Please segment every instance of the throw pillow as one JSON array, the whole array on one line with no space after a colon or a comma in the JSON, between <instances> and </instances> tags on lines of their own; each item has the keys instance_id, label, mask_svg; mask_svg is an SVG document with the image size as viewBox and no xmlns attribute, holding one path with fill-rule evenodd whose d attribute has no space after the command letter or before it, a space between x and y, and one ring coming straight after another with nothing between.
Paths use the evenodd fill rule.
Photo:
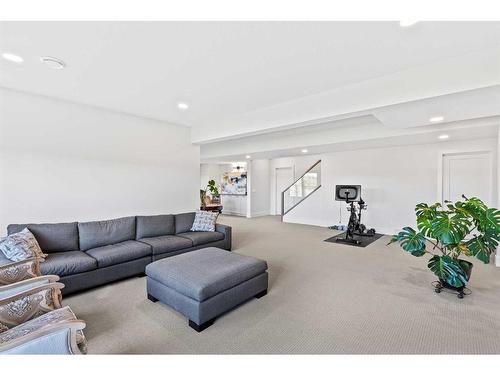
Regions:
<instances>
[{"instance_id":1,"label":"throw pillow","mask_svg":"<svg viewBox=\"0 0 500 375\"><path fill-rule=\"evenodd\" d=\"M191 231L208 231L215 232L215 226L218 215L218 213L216 212L197 210L196 212L194 221L192 226Z\"/></svg>"},{"instance_id":2,"label":"throw pillow","mask_svg":"<svg viewBox=\"0 0 500 375\"><path fill-rule=\"evenodd\" d=\"M38 257L43 258L46 256L41 249L34 235L26 228L20 232L11 234L0 242L0 250L5 256L7 258L13 261L18 261L30 258L36 258Z\"/></svg>"}]
</instances>

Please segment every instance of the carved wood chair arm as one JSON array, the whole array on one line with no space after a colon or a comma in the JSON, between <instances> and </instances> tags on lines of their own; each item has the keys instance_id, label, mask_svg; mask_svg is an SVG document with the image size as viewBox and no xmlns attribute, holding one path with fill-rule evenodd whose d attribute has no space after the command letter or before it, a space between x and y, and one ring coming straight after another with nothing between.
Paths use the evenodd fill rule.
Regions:
<instances>
[{"instance_id":1,"label":"carved wood chair arm","mask_svg":"<svg viewBox=\"0 0 500 375\"><path fill-rule=\"evenodd\" d=\"M79 335L86 325L84 321L80 320L70 320L49 324L25 335L0 343L0 353L5 354L84 354L81 349L85 350L85 342L78 343L79 339Z\"/></svg>"},{"instance_id":2,"label":"carved wood chair arm","mask_svg":"<svg viewBox=\"0 0 500 375\"><path fill-rule=\"evenodd\" d=\"M41 275L40 266L40 262L44 262L44 258L29 258L21 261L17 261L1 265L0 266L0 285L7 285L24 280L36 277Z\"/></svg>"},{"instance_id":3,"label":"carved wood chair arm","mask_svg":"<svg viewBox=\"0 0 500 375\"><path fill-rule=\"evenodd\" d=\"M62 297L61 290L65 285L57 282L52 283L42 284L20 292L14 293L6 298L0 299L0 332L4 331L40 316L48 312L62 308Z\"/></svg>"}]
</instances>

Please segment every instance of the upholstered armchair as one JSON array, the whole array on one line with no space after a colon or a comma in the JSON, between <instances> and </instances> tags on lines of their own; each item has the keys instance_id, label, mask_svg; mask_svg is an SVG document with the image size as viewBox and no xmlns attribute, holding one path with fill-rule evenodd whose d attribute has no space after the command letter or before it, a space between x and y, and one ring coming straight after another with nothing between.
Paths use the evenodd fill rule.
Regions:
<instances>
[{"instance_id":1,"label":"upholstered armchair","mask_svg":"<svg viewBox=\"0 0 500 375\"><path fill-rule=\"evenodd\" d=\"M0 286L9 285L21 281L34 278L34 277L41 276L40 267L40 262L44 260L41 258L31 258L20 261L13 262L8 260L4 258L0 258Z\"/></svg>"},{"instance_id":2,"label":"upholstered armchair","mask_svg":"<svg viewBox=\"0 0 500 375\"><path fill-rule=\"evenodd\" d=\"M62 307L61 302L61 289L65 286L57 282L60 277L53 275L48 276L42 276L18 282L10 285L0 286L0 333L6 330L51 311Z\"/></svg>"},{"instance_id":3,"label":"upholstered armchair","mask_svg":"<svg viewBox=\"0 0 500 375\"><path fill-rule=\"evenodd\" d=\"M23 261L1 266L3 285L0 285L0 354L82 354L86 352L86 341L82 331L85 326L85 322L78 320L69 307L62 307L61 300L61 289L64 285L58 282L59 277L55 275L39 276L32 277L39 274L36 261L29 262ZM7 280L20 280L11 284L7 284Z\"/></svg>"},{"instance_id":4,"label":"upholstered armchair","mask_svg":"<svg viewBox=\"0 0 500 375\"><path fill-rule=\"evenodd\" d=\"M86 354L86 341L82 331L85 327L85 322L77 319L74 314L68 306L54 310L14 327L0 334L0 354Z\"/></svg>"}]
</instances>

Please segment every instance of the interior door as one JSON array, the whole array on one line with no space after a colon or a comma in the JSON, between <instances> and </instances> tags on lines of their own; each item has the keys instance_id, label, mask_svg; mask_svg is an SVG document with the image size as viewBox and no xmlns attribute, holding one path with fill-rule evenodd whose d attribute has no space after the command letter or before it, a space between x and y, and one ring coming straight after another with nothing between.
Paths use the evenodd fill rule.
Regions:
<instances>
[{"instance_id":1,"label":"interior door","mask_svg":"<svg viewBox=\"0 0 500 375\"><path fill-rule=\"evenodd\" d=\"M276 198L276 210L275 215L281 215L281 207L282 203L281 198L281 192L288 188L294 181L293 170L290 166L285 168L276 168L276 190L275 194Z\"/></svg>"},{"instance_id":2,"label":"interior door","mask_svg":"<svg viewBox=\"0 0 500 375\"><path fill-rule=\"evenodd\" d=\"M462 194L468 197L476 197L482 200L488 205L493 205L493 169L492 156L491 152L483 152L452 153L443 155L443 179L442 183L443 190L442 194L443 200L455 201L461 199Z\"/></svg>"}]
</instances>

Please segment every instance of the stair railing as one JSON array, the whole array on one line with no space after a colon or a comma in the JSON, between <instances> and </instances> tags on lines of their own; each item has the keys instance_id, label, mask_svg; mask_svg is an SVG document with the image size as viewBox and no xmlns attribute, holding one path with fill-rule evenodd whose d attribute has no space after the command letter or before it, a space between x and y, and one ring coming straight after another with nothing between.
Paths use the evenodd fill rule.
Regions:
<instances>
[{"instance_id":1,"label":"stair railing","mask_svg":"<svg viewBox=\"0 0 500 375\"><path fill-rule=\"evenodd\" d=\"M318 160L297 179L281 193L281 218L293 209L308 197L311 195L321 187L321 160Z\"/></svg>"}]
</instances>

